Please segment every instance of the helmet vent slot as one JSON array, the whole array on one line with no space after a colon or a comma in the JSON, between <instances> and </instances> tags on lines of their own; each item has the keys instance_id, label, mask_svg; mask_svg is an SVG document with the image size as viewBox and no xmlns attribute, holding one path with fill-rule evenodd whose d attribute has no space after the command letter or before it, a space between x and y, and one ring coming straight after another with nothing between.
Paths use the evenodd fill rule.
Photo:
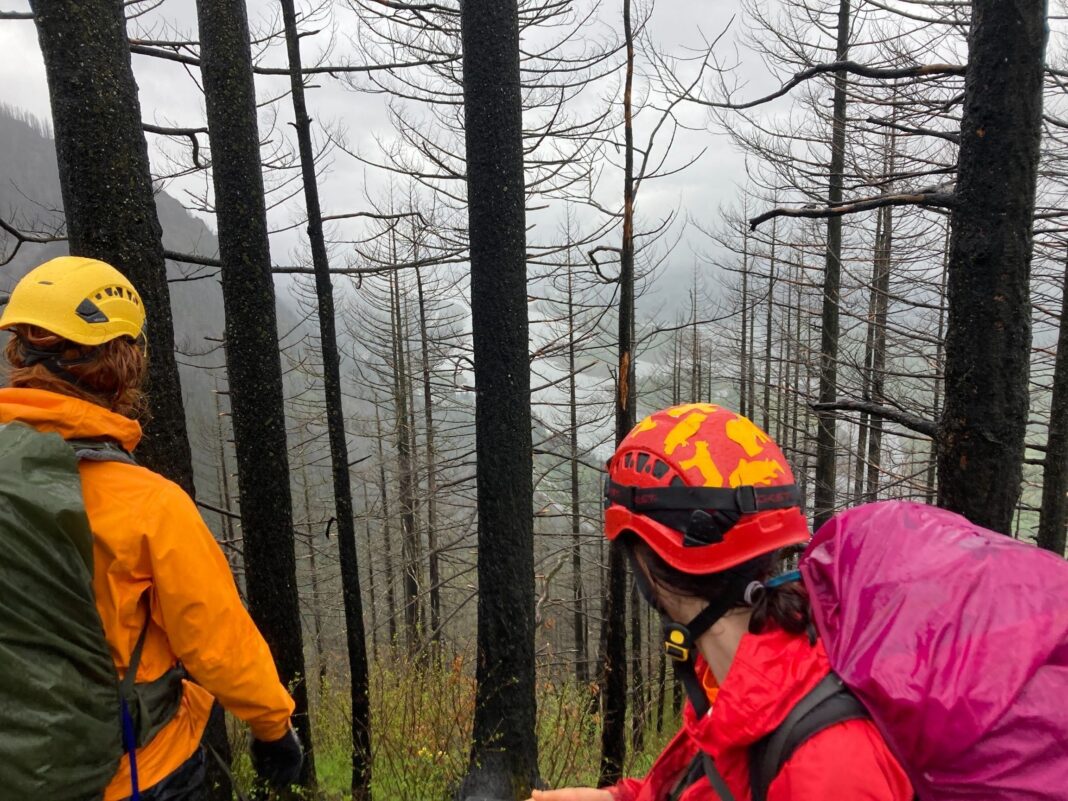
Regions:
<instances>
[{"instance_id":1,"label":"helmet vent slot","mask_svg":"<svg viewBox=\"0 0 1068 801\"><path fill-rule=\"evenodd\" d=\"M108 323L109 319L90 299L86 298L79 305L75 311L77 315L87 322L92 323Z\"/></svg>"}]
</instances>

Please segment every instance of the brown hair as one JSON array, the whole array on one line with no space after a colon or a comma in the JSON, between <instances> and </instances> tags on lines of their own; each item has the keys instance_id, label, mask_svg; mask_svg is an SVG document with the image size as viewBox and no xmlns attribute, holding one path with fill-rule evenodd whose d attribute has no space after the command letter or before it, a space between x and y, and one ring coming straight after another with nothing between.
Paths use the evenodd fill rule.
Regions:
<instances>
[{"instance_id":1,"label":"brown hair","mask_svg":"<svg viewBox=\"0 0 1068 801\"><path fill-rule=\"evenodd\" d=\"M147 410L146 396L142 388L147 370L147 357L142 346L126 337L121 337L97 346L86 346L71 342L36 326L16 325L5 347L5 356L11 367L8 377L8 386L46 390L88 401L130 418L143 420ZM28 363L26 344L35 350L54 352L61 366L74 380L56 374L41 363Z\"/></svg>"},{"instance_id":2,"label":"brown hair","mask_svg":"<svg viewBox=\"0 0 1068 801\"><path fill-rule=\"evenodd\" d=\"M753 581L764 582L779 572L791 554L784 550L766 554L726 571L699 575L685 573L670 566L636 535L627 531L621 541L641 559L653 580L680 595L716 603L726 600L732 603L730 608L750 608L744 597L746 587ZM795 634L808 632L812 621L810 600L801 582L791 582L775 587L765 587L755 594L751 607L753 611L749 626L750 633L761 633L771 624Z\"/></svg>"}]
</instances>

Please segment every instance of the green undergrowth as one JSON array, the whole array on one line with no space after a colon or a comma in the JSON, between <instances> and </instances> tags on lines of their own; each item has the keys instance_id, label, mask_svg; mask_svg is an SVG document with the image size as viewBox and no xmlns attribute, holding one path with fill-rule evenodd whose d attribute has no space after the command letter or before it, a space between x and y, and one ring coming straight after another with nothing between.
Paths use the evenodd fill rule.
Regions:
<instances>
[{"instance_id":1,"label":"green undergrowth","mask_svg":"<svg viewBox=\"0 0 1068 801\"><path fill-rule=\"evenodd\" d=\"M475 687L471 666L458 659L448 663L416 666L399 662L374 664L371 674L372 731L372 789L374 801L446 801L468 768ZM589 687L579 686L573 681L554 681L541 679L537 687L539 759L541 776L547 787L595 786L600 758L600 721ZM351 767L348 687L324 684L313 703L313 729L319 801L340 801L350 798ZM646 728L645 745L637 754L628 748L626 775L642 775L674 732L677 722L668 719L659 735L651 724ZM243 785L251 776L246 753L235 754L235 774Z\"/></svg>"}]
</instances>

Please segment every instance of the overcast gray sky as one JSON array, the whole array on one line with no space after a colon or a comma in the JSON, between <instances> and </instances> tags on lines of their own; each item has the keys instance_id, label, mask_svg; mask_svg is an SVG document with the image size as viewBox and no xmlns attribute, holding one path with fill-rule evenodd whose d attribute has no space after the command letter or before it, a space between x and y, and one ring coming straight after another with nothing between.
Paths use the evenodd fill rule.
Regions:
<instances>
[{"instance_id":1,"label":"overcast gray sky","mask_svg":"<svg viewBox=\"0 0 1068 801\"><path fill-rule=\"evenodd\" d=\"M700 129L678 136L675 163L706 149L702 159L683 173L645 186L638 205L645 219L657 219L674 207L712 227L720 205L737 200L744 175L743 161L722 132L706 125L708 113L693 106L682 114L684 121ZM50 118L46 80L33 22L0 21L0 100L44 119ZM204 124L203 101L193 82L180 65L135 54L134 67L140 89L143 118L157 123L193 126ZM349 146L367 154L374 152L374 135L390 136L382 98L353 92L326 75L308 96L312 117L345 128ZM662 52L683 54L685 47L699 47L702 35L715 36L738 11L739 0L656 0L651 31ZM339 152L322 184L324 212L335 213L365 209L364 190L382 185L383 176ZM162 6L131 24L132 35L139 28L161 38L197 38L194 0L165 0ZM692 233L686 234L671 255L671 273L688 276L694 261L693 250L708 247L705 239ZM344 62L352 49L346 38L354 29L355 16L340 3L333 17L337 33L331 62ZM263 30L277 26L277 4L268 0L251 0L248 11L253 28ZM754 94L776 83L753 57L743 58L742 69ZM275 262L290 263L299 244L298 233L291 231L274 235L272 245ZM302 213L298 201L272 211L272 227L284 227ZM289 79L258 76L258 89L261 99L283 92ZM166 189L184 201L185 191L204 191L203 176L172 182ZM157 170L165 169L165 148L173 152L178 145L150 136L150 150ZM327 44L329 32L302 40L306 63ZM621 29L617 1L604 4L600 26ZM730 62L741 22L737 20L717 51ZM608 169L604 186L611 192L622 181L618 172ZM28 0L6 0L4 10L28 10ZM286 124L291 114L287 103L278 106L279 123ZM267 57L281 66L284 53L278 48ZM214 219L204 219L214 229Z\"/></svg>"}]
</instances>

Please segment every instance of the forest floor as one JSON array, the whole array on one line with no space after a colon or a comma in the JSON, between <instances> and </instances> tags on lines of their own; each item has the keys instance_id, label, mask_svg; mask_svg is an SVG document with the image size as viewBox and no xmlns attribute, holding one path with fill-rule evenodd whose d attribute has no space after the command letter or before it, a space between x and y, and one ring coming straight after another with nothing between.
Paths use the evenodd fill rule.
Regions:
<instances>
[{"instance_id":1,"label":"forest floor","mask_svg":"<svg viewBox=\"0 0 1068 801\"><path fill-rule=\"evenodd\" d=\"M399 662L373 664L371 676L373 769L372 790L375 801L445 801L468 769L475 686L469 666L459 659L447 666L413 666ZM591 708L589 687L579 687L573 679L565 681L540 680L538 687L538 731L541 778L547 787L595 786L600 762L600 714ZM318 801L343 801L349 798L351 775L348 689L324 684L313 710L313 735L316 745L315 759L319 784ZM642 776L677 729L678 721L671 709L670 696L660 732L652 722L646 728L643 747L636 751L628 745L626 776ZM246 750L239 744L235 749L235 775L240 784L252 778ZM231 743L245 743L245 738L236 728L231 730Z\"/></svg>"}]
</instances>

